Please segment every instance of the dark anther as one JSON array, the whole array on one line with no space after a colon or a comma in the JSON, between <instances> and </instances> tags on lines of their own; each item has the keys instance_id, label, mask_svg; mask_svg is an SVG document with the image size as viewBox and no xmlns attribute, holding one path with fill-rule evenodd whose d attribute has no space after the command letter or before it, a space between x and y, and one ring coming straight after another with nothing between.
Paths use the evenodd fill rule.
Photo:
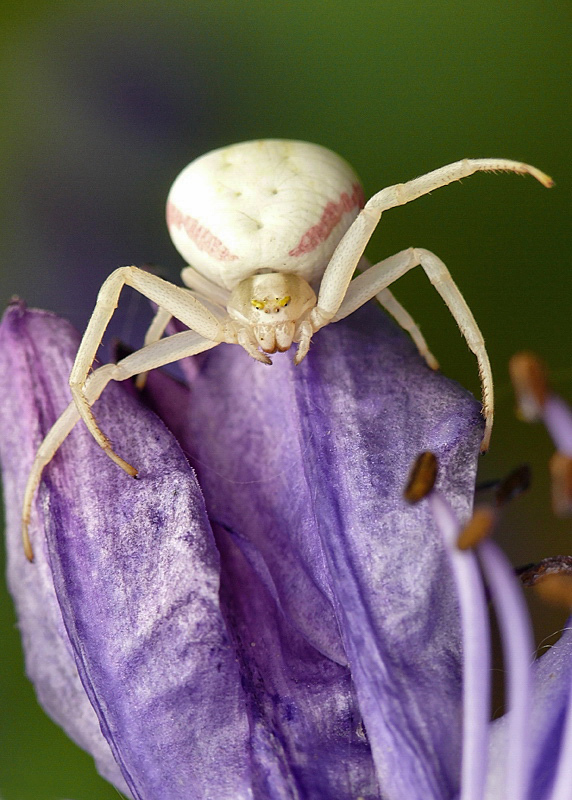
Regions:
<instances>
[{"instance_id":1,"label":"dark anther","mask_svg":"<svg viewBox=\"0 0 572 800\"><path fill-rule=\"evenodd\" d=\"M429 494L433 488L437 477L437 460L435 456L432 452L426 451L419 455L413 465L404 492L404 497L406 501L413 504L418 502Z\"/></svg>"},{"instance_id":2,"label":"dark anther","mask_svg":"<svg viewBox=\"0 0 572 800\"><path fill-rule=\"evenodd\" d=\"M496 491L497 487L503 482L500 479L496 478L483 481L479 482L476 486L475 490L475 494L480 494L491 491Z\"/></svg>"},{"instance_id":3,"label":"dark anther","mask_svg":"<svg viewBox=\"0 0 572 800\"><path fill-rule=\"evenodd\" d=\"M502 506L530 488L532 475L530 465L524 464L515 469L499 483L495 491L495 501L498 506Z\"/></svg>"},{"instance_id":4,"label":"dark anther","mask_svg":"<svg viewBox=\"0 0 572 800\"><path fill-rule=\"evenodd\" d=\"M490 506L483 506L475 509L472 517L459 535L457 542L458 549L465 550L475 548L482 540L491 535L495 523L496 517L494 509Z\"/></svg>"},{"instance_id":5,"label":"dark anther","mask_svg":"<svg viewBox=\"0 0 572 800\"><path fill-rule=\"evenodd\" d=\"M488 501L492 503L496 506L502 506L530 488L532 476L531 470L529 465L525 464L516 468L508 475L502 479L492 479L481 482L476 486L475 493L478 497L480 502L486 502L483 496L490 494Z\"/></svg>"}]
</instances>

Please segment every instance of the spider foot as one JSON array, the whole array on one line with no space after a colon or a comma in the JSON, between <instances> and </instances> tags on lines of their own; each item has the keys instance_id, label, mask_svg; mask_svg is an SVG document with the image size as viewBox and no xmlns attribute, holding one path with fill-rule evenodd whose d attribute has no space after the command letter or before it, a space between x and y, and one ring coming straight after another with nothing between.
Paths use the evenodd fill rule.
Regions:
<instances>
[{"instance_id":1,"label":"spider foot","mask_svg":"<svg viewBox=\"0 0 572 800\"><path fill-rule=\"evenodd\" d=\"M431 352L427 352L423 354L425 360L427 364L431 369L435 371L439 369L439 364L436 358L435 358Z\"/></svg>"},{"instance_id":2,"label":"spider foot","mask_svg":"<svg viewBox=\"0 0 572 800\"><path fill-rule=\"evenodd\" d=\"M123 459L117 454L112 449L109 443L104 449L106 453L111 459L111 460L125 471L129 475L135 479L138 475L138 470Z\"/></svg>"}]
</instances>

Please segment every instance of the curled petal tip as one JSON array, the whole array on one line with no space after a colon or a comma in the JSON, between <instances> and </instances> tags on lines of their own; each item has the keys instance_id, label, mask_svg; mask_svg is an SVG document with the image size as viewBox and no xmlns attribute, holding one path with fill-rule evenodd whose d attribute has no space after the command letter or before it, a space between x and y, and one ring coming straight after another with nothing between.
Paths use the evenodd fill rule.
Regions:
<instances>
[{"instance_id":1,"label":"curled petal tip","mask_svg":"<svg viewBox=\"0 0 572 800\"><path fill-rule=\"evenodd\" d=\"M544 559L538 563L529 564L517 569L516 573L524 587L531 587L535 585L548 575L556 575L560 574L572 576L572 556L555 556Z\"/></svg>"}]
</instances>

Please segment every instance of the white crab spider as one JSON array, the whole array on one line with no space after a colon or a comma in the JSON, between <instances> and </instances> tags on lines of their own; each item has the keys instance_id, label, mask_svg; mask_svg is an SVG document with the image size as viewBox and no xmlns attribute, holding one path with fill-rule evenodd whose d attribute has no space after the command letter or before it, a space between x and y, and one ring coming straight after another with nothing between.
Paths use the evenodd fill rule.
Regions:
<instances>
[{"instance_id":1,"label":"white crab spider","mask_svg":"<svg viewBox=\"0 0 572 800\"><path fill-rule=\"evenodd\" d=\"M183 289L133 266L116 269L104 283L71 371L70 384L73 401L51 429L39 449L28 480L23 508L23 539L27 557L33 558L28 532L32 501L43 470L77 421L83 419L96 441L125 472L135 477L138 471L116 454L96 423L91 407L110 380L124 380L137 374L140 387L147 371L206 350L222 342L240 344L254 359L270 365L269 353L288 350L293 342L299 344L293 361L298 365L307 354L313 334L325 325L343 319L374 296L412 336L422 356L433 369L438 366L417 326L387 287L412 268L420 264L450 310L478 361L483 393L483 412L486 422L482 450L488 448L493 418L493 386L491 369L481 333L470 310L442 261L428 250L409 248L366 269L352 281L352 277L383 211L408 202L477 171L509 171L531 175L549 188L553 181L538 169L523 163L500 159L465 159L378 192L364 205L360 182L345 160L321 146L298 141L264 140L243 143L212 151L189 164L174 182L167 202L167 221L173 242L190 266L182 270ZM159 307L145 339L145 346L116 364L106 365L89 374L98 348L124 285L133 287ZM172 316L184 323L190 330L161 339Z\"/></svg>"}]
</instances>

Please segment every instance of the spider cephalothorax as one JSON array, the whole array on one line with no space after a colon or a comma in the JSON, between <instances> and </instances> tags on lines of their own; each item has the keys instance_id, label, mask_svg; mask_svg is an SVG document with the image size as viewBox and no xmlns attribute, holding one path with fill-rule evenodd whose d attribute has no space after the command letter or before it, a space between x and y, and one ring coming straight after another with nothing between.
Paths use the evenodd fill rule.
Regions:
<instances>
[{"instance_id":1,"label":"spider cephalothorax","mask_svg":"<svg viewBox=\"0 0 572 800\"><path fill-rule=\"evenodd\" d=\"M303 349L308 350L310 333L309 329L307 343L305 332L309 326L307 322L310 310L315 307L317 299L314 291L305 279L292 273L267 273L254 275L239 282L230 295L227 307L228 313L235 325L237 339L243 335L246 342L245 349L257 359L269 363L257 347L266 353L283 352L289 349L293 341L300 342L299 353Z\"/></svg>"}]
</instances>

